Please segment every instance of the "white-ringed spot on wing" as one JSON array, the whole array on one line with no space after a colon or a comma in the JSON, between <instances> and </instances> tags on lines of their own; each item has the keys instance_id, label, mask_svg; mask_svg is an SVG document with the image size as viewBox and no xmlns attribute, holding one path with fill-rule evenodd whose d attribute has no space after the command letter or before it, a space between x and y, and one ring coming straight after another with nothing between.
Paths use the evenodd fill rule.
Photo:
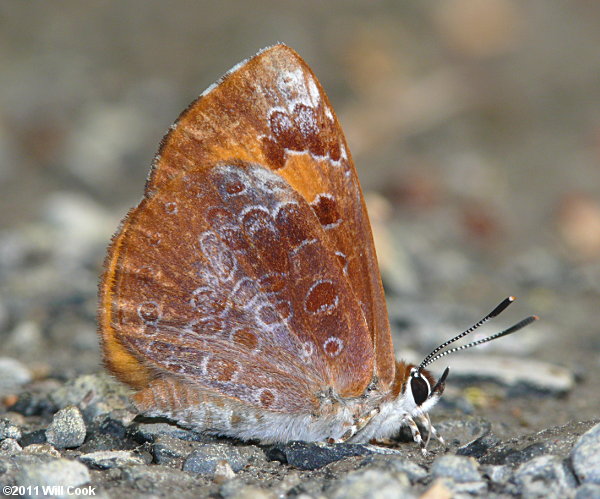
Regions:
<instances>
[{"instance_id":1,"label":"white-ringed spot on wing","mask_svg":"<svg viewBox=\"0 0 600 499\"><path fill-rule=\"evenodd\" d=\"M324 342L323 346L324 352L330 357L336 357L340 354L344 347L344 342L339 337L331 336Z\"/></svg>"},{"instance_id":2,"label":"white-ringed spot on wing","mask_svg":"<svg viewBox=\"0 0 600 499\"><path fill-rule=\"evenodd\" d=\"M165 212L170 215L172 215L177 214L178 210L177 203L175 202L166 202L164 205Z\"/></svg>"},{"instance_id":3,"label":"white-ringed spot on wing","mask_svg":"<svg viewBox=\"0 0 600 499\"><path fill-rule=\"evenodd\" d=\"M150 233L152 234L147 234L147 239L150 246L155 246L155 247L160 245L162 241L162 235L159 233Z\"/></svg>"},{"instance_id":4,"label":"white-ringed spot on wing","mask_svg":"<svg viewBox=\"0 0 600 499\"><path fill-rule=\"evenodd\" d=\"M330 280L317 280L310 288L305 298L304 303L305 310L311 314L330 313L336 308L339 302L339 298L334 283Z\"/></svg>"},{"instance_id":5,"label":"white-ringed spot on wing","mask_svg":"<svg viewBox=\"0 0 600 499\"><path fill-rule=\"evenodd\" d=\"M300 357L301 357L303 361L307 361L312 355L314 352L314 346L313 342L306 340L308 341L304 341L301 345Z\"/></svg>"},{"instance_id":6,"label":"white-ringed spot on wing","mask_svg":"<svg viewBox=\"0 0 600 499\"><path fill-rule=\"evenodd\" d=\"M319 193L310 204L318 218L322 226L326 229L330 229L338 226L342 221L338 208L337 203L333 195L326 193Z\"/></svg>"},{"instance_id":7,"label":"white-ringed spot on wing","mask_svg":"<svg viewBox=\"0 0 600 499\"><path fill-rule=\"evenodd\" d=\"M137 309L137 313L140 318L146 326L156 327L162 316L162 310L160 305L156 301L151 300L145 301L138 305Z\"/></svg>"},{"instance_id":8,"label":"white-ringed spot on wing","mask_svg":"<svg viewBox=\"0 0 600 499\"><path fill-rule=\"evenodd\" d=\"M215 174L217 177L216 181L220 195L225 198L240 195L245 193L247 189L246 182L247 179L245 173L240 171L239 167L232 165L222 165L216 169Z\"/></svg>"},{"instance_id":9,"label":"white-ringed spot on wing","mask_svg":"<svg viewBox=\"0 0 600 499\"><path fill-rule=\"evenodd\" d=\"M274 403L276 399L276 391L272 389L266 388L261 388L256 391L256 397L257 401L263 408L267 409L271 407Z\"/></svg>"}]
</instances>

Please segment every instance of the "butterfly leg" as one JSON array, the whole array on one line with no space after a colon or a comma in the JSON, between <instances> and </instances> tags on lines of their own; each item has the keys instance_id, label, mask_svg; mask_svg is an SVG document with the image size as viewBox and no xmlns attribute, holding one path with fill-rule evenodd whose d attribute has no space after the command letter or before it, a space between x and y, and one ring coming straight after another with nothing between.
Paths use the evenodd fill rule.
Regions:
<instances>
[{"instance_id":1,"label":"butterfly leg","mask_svg":"<svg viewBox=\"0 0 600 499\"><path fill-rule=\"evenodd\" d=\"M333 439L331 438L327 441L330 443L342 443L347 441L350 439L366 426L373 418L375 416L380 412L380 408L375 408L362 416L354 419L353 423L344 433L339 439Z\"/></svg>"},{"instance_id":2,"label":"butterfly leg","mask_svg":"<svg viewBox=\"0 0 600 499\"><path fill-rule=\"evenodd\" d=\"M428 431L428 437L425 446L426 448L432 435L436 440L438 440L445 447L445 442L443 438L437 431L432 424L430 418L429 414L426 413L419 416L419 419L422 424L427 427Z\"/></svg>"},{"instance_id":3,"label":"butterfly leg","mask_svg":"<svg viewBox=\"0 0 600 499\"><path fill-rule=\"evenodd\" d=\"M426 456L427 452L426 447L427 443L423 441L419 430L417 425L414 420L410 417L406 415L405 420L411 431L414 442L420 445L422 454Z\"/></svg>"}]
</instances>

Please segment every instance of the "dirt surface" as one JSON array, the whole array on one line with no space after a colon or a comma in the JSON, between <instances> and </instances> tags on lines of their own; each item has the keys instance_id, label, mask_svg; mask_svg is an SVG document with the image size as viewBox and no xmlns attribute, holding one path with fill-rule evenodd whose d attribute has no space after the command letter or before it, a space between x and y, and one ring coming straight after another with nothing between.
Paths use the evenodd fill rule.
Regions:
<instances>
[{"instance_id":1,"label":"dirt surface","mask_svg":"<svg viewBox=\"0 0 600 499\"><path fill-rule=\"evenodd\" d=\"M436 424L473 414L490 423L492 432L504 442L556 427L540 437L546 441L576 438L578 421L597 421L600 416L600 327L597 318L600 295L600 6L591 0L565 3L499 0L454 0L446 2L349 2L337 1L281 4L270 2L197 3L193 2L61 3L4 2L0 9L0 358L0 416L38 417L40 429L52 420L51 404L35 416L8 410L24 394L47 394L82 375L103 372L95 329L96 289L107 244L121 217L142 195L145 176L163 133L190 101L231 66L265 46L284 40L304 57L322 82L344 127L369 206L387 296L396 350L400 355L418 360L436 345L472 323L510 293L520 299L485 331L491 333L535 312L542 319L522 332L480 350L473 355L518 360L513 383L496 377L461 377L460 360L444 359L433 370L451 367L447 399L431 416ZM533 362L540 362L544 380L537 385L530 381ZM558 387L565 376L572 376L568 389ZM34 431L33 419L20 422Z\"/></svg>"}]
</instances>

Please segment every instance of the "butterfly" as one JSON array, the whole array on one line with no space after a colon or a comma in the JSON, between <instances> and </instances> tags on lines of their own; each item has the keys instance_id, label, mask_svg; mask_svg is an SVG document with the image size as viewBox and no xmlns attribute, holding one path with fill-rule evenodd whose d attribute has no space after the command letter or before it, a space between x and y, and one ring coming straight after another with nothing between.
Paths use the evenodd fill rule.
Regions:
<instances>
[{"instance_id":1,"label":"butterfly","mask_svg":"<svg viewBox=\"0 0 600 499\"><path fill-rule=\"evenodd\" d=\"M288 46L278 44L235 66L184 111L165 136L151 168L142 201L126 215L109 248L99 292L99 328L106 366L116 377L135 389L134 402L140 411L150 416L164 416L202 432L264 442L308 441L361 442L394 436L404 424L410 427L414 440L425 448L417 423L423 423L442 443L427 414L443 394L448 368L437 381L425 368L439 357L516 331L534 320L533 316L492 337L442 352L450 343L466 335L508 306L510 297L471 328L437 348L418 366L395 360L383 289L367 212L357 174L339 122L320 83L303 59Z\"/></svg>"}]
</instances>

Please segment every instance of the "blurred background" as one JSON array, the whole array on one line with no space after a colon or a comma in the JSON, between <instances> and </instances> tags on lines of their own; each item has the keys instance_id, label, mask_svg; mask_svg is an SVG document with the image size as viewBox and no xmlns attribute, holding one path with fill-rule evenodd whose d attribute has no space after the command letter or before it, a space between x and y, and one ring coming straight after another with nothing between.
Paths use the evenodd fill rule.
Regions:
<instances>
[{"instance_id":1,"label":"blurred background","mask_svg":"<svg viewBox=\"0 0 600 499\"><path fill-rule=\"evenodd\" d=\"M300 52L324 85L344 128L369 205L397 349L417 358L451 334L471 324L509 293L521 297L496 327L505 326L533 312L544 319L522 333L493 344L483 352L513 359L526 378L535 359L557 367L557 384L569 378L569 388L550 391L569 398L516 399L507 409L499 400L481 404L495 417L515 418L522 427L537 428L595 416L600 399L596 380L600 374L600 153L600 3L593 0L547 2L542 0L350 1L230 1L26 2L10 0L0 3L0 358L0 392L6 394L32 381L51 384L80 373L101 371L95 326L96 290L107 243L125 212L141 198L146 175L163 133L189 103L235 63L280 40Z\"/></svg>"}]
</instances>

